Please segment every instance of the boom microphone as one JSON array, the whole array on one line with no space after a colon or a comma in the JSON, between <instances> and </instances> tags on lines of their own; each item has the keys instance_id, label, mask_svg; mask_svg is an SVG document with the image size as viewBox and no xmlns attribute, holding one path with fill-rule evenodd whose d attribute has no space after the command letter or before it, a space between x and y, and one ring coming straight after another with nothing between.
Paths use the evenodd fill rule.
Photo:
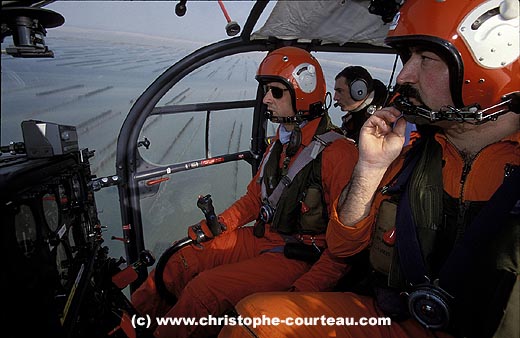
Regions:
<instances>
[{"instance_id":1,"label":"boom microphone","mask_svg":"<svg viewBox=\"0 0 520 338\"><path fill-rule=\"evenodd\" d=\"M337 102L332 105L336 108L340 106L341 105Z\"/></svg>"}]
</instances>

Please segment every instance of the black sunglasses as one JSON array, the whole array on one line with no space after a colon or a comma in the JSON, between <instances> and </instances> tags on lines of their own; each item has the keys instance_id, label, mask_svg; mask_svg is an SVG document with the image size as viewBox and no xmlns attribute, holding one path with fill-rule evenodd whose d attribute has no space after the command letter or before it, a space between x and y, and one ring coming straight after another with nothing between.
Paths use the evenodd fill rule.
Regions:
<instances>
[{"instance_id":1,"label":"black sunglasses","mask_svg":"<svg viewBox=\"0 0 520 338\"><path fill-rule=\"evenodd\" d=\"M269 86L264 86L264 95L271 91L272 95L275 99L279 99L283 97L285 91L288 91L288 89L281 88L277 87Z\"/></svg>"}]
</instances>

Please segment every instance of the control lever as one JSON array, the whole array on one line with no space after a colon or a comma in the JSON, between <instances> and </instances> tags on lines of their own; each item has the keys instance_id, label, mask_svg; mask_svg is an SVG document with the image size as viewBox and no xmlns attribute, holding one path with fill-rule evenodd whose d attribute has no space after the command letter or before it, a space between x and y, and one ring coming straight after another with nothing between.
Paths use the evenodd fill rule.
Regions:
<instances>
[{"instance_id":1,"label":"control lever","mask_svg":"<svg viewBox=\"0 0 520 338\"><path fill-rule=\"evenodd\" d=\"M218 222L218 218L215 213L214 208L210 194L204 196L200 195L197 201L197 205L201 210L204 214L206 219L207 224L213 235L216 236L226 229L224 225Z\"/></svg>"}]
</instances>

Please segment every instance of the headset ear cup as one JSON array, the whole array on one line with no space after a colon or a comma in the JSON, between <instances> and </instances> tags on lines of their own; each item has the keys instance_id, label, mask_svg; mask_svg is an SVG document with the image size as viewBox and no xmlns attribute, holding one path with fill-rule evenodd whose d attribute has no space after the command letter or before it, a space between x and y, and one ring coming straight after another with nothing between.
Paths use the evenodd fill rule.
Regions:
<instances>
[{"instance_id":1,"label":"headset ear cup","mask_svg":"<svg viewBox=\"0 0 520 338\"><path fill-rule=\"evenodd\" d=\"M360 101L366 98L368 94L368 89L367 82L363 79L358 78L358 79L353 80L350 84L350 95L354 101Z\"/></svg>"}]
</instances>

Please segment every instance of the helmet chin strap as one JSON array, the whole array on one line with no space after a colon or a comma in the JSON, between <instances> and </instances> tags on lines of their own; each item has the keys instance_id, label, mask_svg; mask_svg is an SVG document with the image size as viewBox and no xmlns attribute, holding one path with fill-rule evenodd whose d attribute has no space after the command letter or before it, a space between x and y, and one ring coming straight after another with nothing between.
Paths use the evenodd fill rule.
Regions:
<instances>
[{"instance_id":1,"label":"helmet chin strap","mask_svg":"<svg viewBox=\"0 0 520 338\"><path fill-rule=\"evenodd\" d=\"M517 99L513 99L513 95L519 95L515 93L496 105L480 110L475 106L471 106L460 109L450 106L443 107L437 112L427 108L414 105L406 97L400 96L394 100L393 105L402 112L406 119L407 115L412 118L417 117L422 117L430 122L445 121L451 121L464 122L474 124L481 124L486 122L496 120L501 115L510 111L520 113L518 107Z\"/></svg>"},{"instance_id":2,"label":"helmet chin strap","mask_svg":"<svg viewBox=\"0 0 520 338\"><path fill-rule=\"evenodd\" d=\"M302 116L301 116L279 117L272 114L272 112L265 112L265 117L269 120L274 123L289 124L297 124L303 122Z\"/></svg>"}]
</instances>

